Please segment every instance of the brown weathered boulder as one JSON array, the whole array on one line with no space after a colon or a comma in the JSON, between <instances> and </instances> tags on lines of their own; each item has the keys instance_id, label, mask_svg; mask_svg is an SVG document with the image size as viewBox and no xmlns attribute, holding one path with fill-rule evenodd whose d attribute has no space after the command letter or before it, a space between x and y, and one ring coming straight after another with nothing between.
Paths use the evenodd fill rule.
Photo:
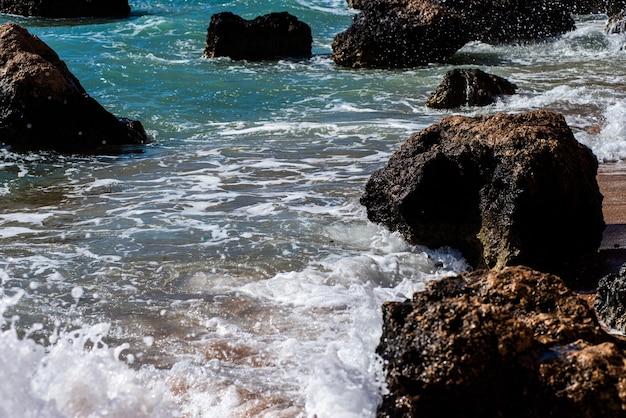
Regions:
<instances>
[{"instance_id":1,"label":"brown weathered boulder","mask_svg":"<svg viewBox=\"0 0 626 418\"><path fill-rule=\"evenodd\" d=\"M53 150L69 153L90 153L119 152L124 146L148 143L148 138L140 122L114 116L88 95L77 79L53 50L38 38L19 25L8 23L0 26L0 141L10 146L15 150Z\"/></svg>"},{"instance_id":2,"label":"brown weathered boulder","mask_svg":"<svg viewBox=\"0 0 626 418\"><path fill-rule=\"evenodd\" d=\"M589 305L567 288L560 278L523 267L511 267L500 271L478 271L427 283L425 291L415 293L411 299L403 302L388 302L383 305L383 331L377 351L384 361L388 392L378 410L378 417L458 417L495 418L626 417L626 356L620 342L603 331Z\"/></svg>"},{"instance_id":3,"label":"brown weathered boulder","mask_svg":"<svg viewBox=\"0 0 626 418\"><path fill-rule=\"evenodd\" d=\"M252 20L246 20L230 12L217 13L211 17L204 54L207 58L220 57L229 57L235 60L249 60L253 61L282 59L283 58L307 58L311 56L312 36L310 27L287 12L273 13L258 17Z\"/></svg>"},{"instance_id":4,"label":"brown weathered boulder","mask_svg":"<svg viewBox=\"0 0 626 418\"><path fill-rule=\"evenodd\" d=\"M131 10L127 0L0 0L0 13L4 13L25 16L33 16L51 18L69 18L92 17L125 17L129 15Z\"/></svg>"},{"instance_id":5,"label":"brown weathered boulder","mask_svg":"<svg viewBox=\"0 0 626 418\"><path fill-rule=\"evenodd\" d=\"M449 246L460 250L473 267L500 268L507 265L525 265L545 271L557 271L565 264L586 254L596 252L599 247L605 225L602 210L602 197L596 179L598 164L592 152L576 140L562 115L549 111L534 111L518 114L500 114L476 117L448 116L431 126L410 136L390 158L385 167L375 172L367 183L360 202L367 208L368 218L404 235L408 241L434 248Z\"/></svg>"},{"instance_id":6,"label":"brown weathered boulder","mask_svg":"<svg viewBox=\"0 0 626 418\"><path fill-rule=\"evenodd\" d=\"M450 109L465 106L485 106L493 103L497 100L498 96L515 94L516 85L501 77L486 73L478 69L453 69L446 73L442 81L433 93L427 98L426 106L437 109Z\"/></svg>"},{"instance_id":7,"label":"brown weathered boulder","mask_svg":"<svg viewBox=\"0 0 626 418\"><path fill-rule=\"evenodd\" d=\"M462 17L449 11L446 7L435 5L427 0L390 1L376 0L354 18L352 25L334 38L331 58L340 66L358 68L400 68L417 66L447 60L470 39Z\"/></svg>"}]
</instances>

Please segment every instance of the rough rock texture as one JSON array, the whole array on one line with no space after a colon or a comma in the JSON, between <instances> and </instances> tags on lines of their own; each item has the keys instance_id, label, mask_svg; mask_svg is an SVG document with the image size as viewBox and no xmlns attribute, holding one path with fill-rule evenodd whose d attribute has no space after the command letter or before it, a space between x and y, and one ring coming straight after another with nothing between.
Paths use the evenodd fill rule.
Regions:
<instances>
[{"instance_id":1,"label":"rough rock texture","mask_svg":"<svg viewBox=\"0 0 626 418\"><path fill-rule=\"evenodd\" d=\"M623 333L626 333L626 264L624 264L618 273L609 274L600 279L597 289L594 306L599 316L606 325Z\"/></svg>"},{"instance_id":2,"label":"rough rock texture","mask_svg":"<svg viewBox=\"0 0 626 418\"><path fill-rule=\"evenodd\" d=\"M311 56L312 36L310 27L293 16L286 12L269 14L250 20L246 20L230 12L223 12L212 16L208 30L206 47L203 55L209 58L226 56L236 60L271 60L285 58L306 58Z\"/></svg>"},{"instance_id":3,"label":"rough rock texture","mask_svg":"<svg viewBox=\"0 0 626 418\"><path fill-rule=\"evenodd\" d=\"M11 146L15 150L54 150L71 153L85 153L118 152L122 146L148 143L148 138L140 122L116 117L107 111L85 92L80 83L54 51L38 38L19 25L9 23L0 25L0 141Z\"/></svg>"},{"instance_id":4,"label":"rough rock texture","mask_svg":"<svg viewBox=\"0 0 626 418\"><path fill-rule=\"evenodd\" d=\"M500 271L478 271L427 283L425 291L415 293L411 299L404 302L388 302L383 305L383 333L377 351L385 362L386 380L389 390L378 410L378 417L474 417L479 418L626 417L626 356L620 342L603 331L589 305L569 290L559 278L523 267L511 267Z\"/></svg>"},{"instance_id":5,"label":"rough rock texture","mask_svg":"<svg viewBox=\"0 0 626 418\"><path fill-rule=\"evenodd\" d=\"M92 17L124 17L128 16L131 10L127 0L0 0L0 13L12 14L26 16L34 16L52 18L69 18Z\"/></svg>"},{"instance_id":6,"label":"rough rock texture","mask_svg":"<svg viewBox=\"0 0 626 418\"><path fill-rule=\"evenodd\" d=\"M549 0L348 0L348 5L361 10L347 30L334 38L332 58L339 65L347 67L389 68L417 66L448 59L468 41L479 41L494 44L535 41L560 35L576 28L570 12L575 5Z\"/></svg>"},{"instance_id":7,"label":"rough rock texture","mask_svg":"<svg viewBox=\"0 0 626 418\"><path fill-rule=\"evenodd\" d=\"M493 44L511 43L535 41L558 36L575 29L575 23L568 8L558 1L542 0L462 0L455 1L439 0L431 0L435 3L445 5L450 11L463 16L472 40Z\"/></svg>"},{"instance_id":8,"label":"rough rock texture","mask_svg":"<svg viewBox=\"0 0 626 418\"><path fill-rule=\"evenodd\" d=\"M374 2L355 17L351 26L334 38L331 57L338 65L346 67L379 68L399 68L416 66L446 60L470 40L461 16L452 13L442 6L437 6L426 0L384 1Z\"/></svg>"},{"instance_id":9,"label":"rough rock texture","mask_svg":"<svg viewBox=\"0 0 626 418\"><path fill-rule=\"evenodd\" d=\"M602 197L596 179L598 164L591 150L577 142L561 114L549 111L533 111L519 114L500 114L476 117L450 116L408 138L391 157L385 166L370 177L361 200L371 221L386 225L389 229L401 232L410 242L435 248L448 246L461 250L467 261L475 267L500 268L507 265L526 265L544 271L558 271L565 263L598 250L605 225L602 210Z\"/></svg>"},{"instance_id":10,"label":"rough rock texture","mask_svg":"<svg viewBox=\"0 0 626 418\"><path fill-rule=\"evenodd\" d=\"M516 85L501 77L486 73L478 69L454 69L446 73L443 80L433 93L429 96L426 102L426 106L438 109L447 109L456 108L462 106L485 106L495 102L498 96L515 94Z\"/></svg>"}]
</instances>

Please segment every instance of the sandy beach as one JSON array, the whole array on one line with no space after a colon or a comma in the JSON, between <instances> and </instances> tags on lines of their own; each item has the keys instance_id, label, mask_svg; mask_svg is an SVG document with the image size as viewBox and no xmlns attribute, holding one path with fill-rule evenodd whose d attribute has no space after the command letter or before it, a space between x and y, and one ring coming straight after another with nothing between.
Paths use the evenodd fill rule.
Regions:
<instances>
[{"instance_id":1,"label":"sandy beach","mask_svg":"<svg viewBox=\"0 0 626 418\"><path fill-rule=\"evenodd\" d=\"M575 289L584 292L594 292L598 280L606 274L617 272L622 264L626 263L626 163L620 161L619 163L601 164L598 171L597 182L604 197L603 204L603 212L606 226L599 252L584 258L578 263L574 263L561 275L568 277L570 282L576 283Z\"/></svg>"}]
</instances>

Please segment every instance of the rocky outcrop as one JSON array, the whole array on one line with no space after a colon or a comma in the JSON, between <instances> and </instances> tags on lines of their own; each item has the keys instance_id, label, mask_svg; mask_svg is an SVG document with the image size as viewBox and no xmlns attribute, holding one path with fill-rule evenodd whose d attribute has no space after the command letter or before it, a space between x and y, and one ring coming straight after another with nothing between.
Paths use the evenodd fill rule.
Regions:
<instances>
[{"instance_id":1,"label":"rocky outcrop","mask_svg":"<svg viewBox=\"0 0 626 418\"><path fill-rule=\"evenodd\" d=\"M602 198L596 179L598 163L591 151L576 140L561 114L549 111L533 111L520 114L500 114L476 117L450 116L408 138L391 157L385 166L370 177L361 199L370 220L402 233L410 242L436 248L447 246L461 250L469 263L475 267L501 268L507 265L526 265L544 271L557 271L565 264L599 248L605 226L602 211Z\"/></svg>"},{"instance_id":2,"label":"rocky outcrop","mask_svg":"<svg viewBox=\"0 0 626 418\"><path fill-rule=\"evenodd\" d=\"M310 27L287 12L273 13L258 17L252 20L246 20L230 12L223 12L212 16L208 30L207 39L204 55L209 58L218 57L229 57L235 60L249 60L253 61L282 59L283 58L307 58L311 56L312 36Z\"/></svg>"},{"instance_id":3,"label":"rocky outcrop","mask_svg":"<svg viewBox=\"0 0 626 418\"><path fill-rule=\"evenodd\" d=\"M127 0L0 0L0 13L11 14L25 16L33 16L51 18L70 18L93 17L125 17L129 15L131 10Z\"/></svg>"},{"instance_id":4,"label":"rocky outcrop","mask_svg":"<svg viewBox=\"0 0 626 418\"><path fill-rule=\"evenodd\" d=\"M77 79L53 50L38 38L19 25L9 23L0 25L0 141L17 151L30 150L53 150L69 153L90 153L119 152L126 146L148 143L148 138L140 122L114 116L88 95Z\"/></svg>"},{"instance_id":5,"label":"rocky outcrop","mask_svg":"<svg viewBox=\"0 0 626 418\"><path fill-rule=\"evenodd\" d=\"M531 42L561 35L575 29L575 23L571 15L570 9L558 1L542 0L465 0L451 2L444 0L431 0L435 3L445 5L450 11L463 16L472 40L493 44L500 44L526 42Z\"/></svg>"},{"instance_id":6,"label":"rocky outcrop","mask_svg":"<svg viewBox=\"0 0 626 418\"><path fill-rule=\"evenodd\" d=\"M350 6L361 10L347 30L334 38L332 58L339 65L347 67L390 68L410 67L447 60L468 41L479 41L495 44L535 41L560 35L574 29L575 25L568 8L561 3L548 0L463 0L457 1L435 0L347 0Z\"/></svg>"},{"instance_id":7,"label":"rocky outcrop","mask_svg":"<svg viewBox=\"0 0 626 418\"><path fill-rule=\"evenodd\" d=\"M626 264L624 264L618 273L609 274L600 279L597 289L594 306L599 316L606 325L622 333L626 333Z\"/></svg>"},{"instance_id":8,"label":"rocky outcrop","mask_svg":"<svg viewBox=\"0 0 626 418\"><path fill-rule=\"evenodd\" d=\"M426 102L426 106L437 109L450 109L465 106L485 106L494 103L499 96L515 94L516 85L501 77L486 73L478 69L454 69L446 73L443 80L433 93L429 96Z\"/></svg>"},{"instance_id":9,"label":"rocky outcrop","mask_svg":"<svg viewBox=\"0 0 626 418\"><path fill-rule=\"evenodd\" d=\"M446 7L438 6L423 0L411 0L407 1L375 1L355 17L353 23L346 31L339 34L334 38L331 58L340 66L357 68L399 68L416 66L446 60L470 40L461 16L450 12Z\"/></svg>"},{"instance_id":10,"label":"rocky outcrop","mask_svg":"<svg viewBox=\"0 0 626 418\"><path fill-rule=\"evenodd\" d=\"M523 267L511 267L500 271L478 271L427 283L425 291L415 293L411 299L403 302L388 302L383 305L383 331L377 351L384 362L388 392L378 410L378 417L474 417L479 418L626 417L626 356L620 342L603 331L589 305L569 290L559 278Z\"/></svg>"}]
</instances>

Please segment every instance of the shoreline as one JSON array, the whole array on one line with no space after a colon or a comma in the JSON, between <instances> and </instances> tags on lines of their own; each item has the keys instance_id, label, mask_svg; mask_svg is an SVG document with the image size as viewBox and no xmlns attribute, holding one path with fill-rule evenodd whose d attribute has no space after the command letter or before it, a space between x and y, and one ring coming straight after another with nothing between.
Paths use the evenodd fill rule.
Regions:
<instances>
[{"instance_id":1,"label":"shoreline","mask_svg":"<svg viewBox=\"0 0 626 418\"><path fill-rule=\"evenodd\" d=\"M595 293L599 279L611 273L617 273L622 265L626 262L626 162L602 163L598 169L597 180L600 191L604 197L602 206L604 218L606 225L598 252L585 257L569 266L562 272L561 276L567 276L570 281L576 283L575 291L582 293Z\"/></svg>"}]
</instances>

